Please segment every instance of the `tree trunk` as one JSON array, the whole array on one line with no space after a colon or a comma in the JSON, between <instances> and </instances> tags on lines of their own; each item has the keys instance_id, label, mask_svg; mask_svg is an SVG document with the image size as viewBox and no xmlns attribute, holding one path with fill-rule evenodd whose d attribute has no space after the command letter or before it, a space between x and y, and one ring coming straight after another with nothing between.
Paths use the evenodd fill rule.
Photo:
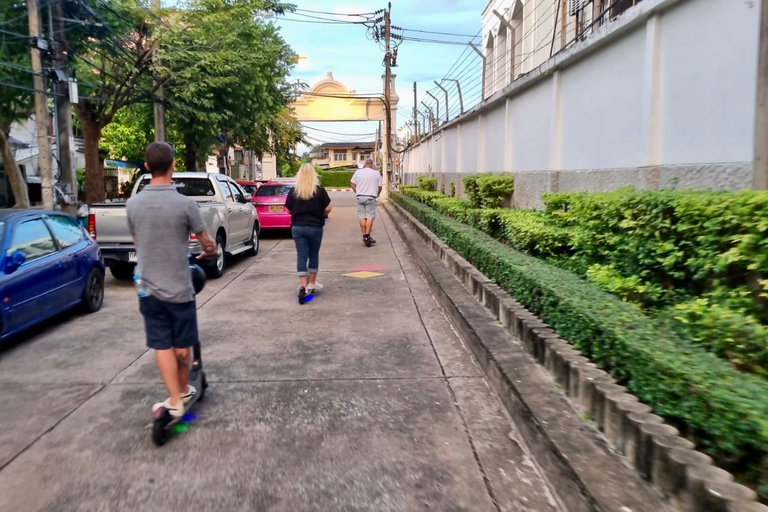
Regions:
<instances>
[{"instance_id":1,"label":"tree trunk","mask_svg":"<svg viewBox=\"0 0 768 512\"><path fill-rule=\"evenodd\" d=\"M81 123L84 135L85 171L85 191L86 203L89 205L104 201L106 196L104 170L101 164L99 156L99 145L102 129L100 125L89 120L85 120L81 118Z\"/></svg>"},{"instance_id":2,"label":"tree trunk","mask_svg":"<svg viewBox=\"0 0 768 512\"><path fill-rule=\"evenodd\" d=\"M185 137L185 153L184 158L185 170L190 171L197 171L197 152L195 148L194 143L190 138Z\"/></svg>"},{"instance_id":3,"label":"tree trunk","mask_svg":"<svg viewBox=\"0 0 768 512\"><path fill-rule=\"evenodd\" d=\"M16 161L8 138L10 130L5 126L0 126L0 150L5 171L11 186L15 202L14 207L22 209L30 207L28 188L21 171Z\"/></svg>"}]
</instances>

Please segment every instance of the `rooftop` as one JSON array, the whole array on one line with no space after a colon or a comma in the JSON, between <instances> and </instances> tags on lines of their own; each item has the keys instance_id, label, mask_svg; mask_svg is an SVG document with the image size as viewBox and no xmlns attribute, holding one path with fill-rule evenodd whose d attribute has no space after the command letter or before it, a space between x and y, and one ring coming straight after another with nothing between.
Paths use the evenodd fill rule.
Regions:
<instances>
[{"instance_id":1,"label":"rooftop","mask_svg":"<svg viewBox=\"0 0 768 512\"><path fill-rule=\"evenodd\" d=\"M375 142L335 142L331 143L325 143L319 146L322 149L358 149L373 150L375 147Z\"/></svg>"}]
</instances>

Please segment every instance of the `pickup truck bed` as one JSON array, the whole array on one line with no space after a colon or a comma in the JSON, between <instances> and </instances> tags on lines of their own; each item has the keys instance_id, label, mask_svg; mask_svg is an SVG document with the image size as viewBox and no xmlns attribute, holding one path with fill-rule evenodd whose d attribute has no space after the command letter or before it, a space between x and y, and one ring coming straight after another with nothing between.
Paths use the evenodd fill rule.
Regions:
<instances>
[{"instance_id":1,"label":"pickup truck bed","mask_svg":"<svg viewBox=\"0 0 768 512\"><path fill-rule=\"evenodd\" d=\"M227 176L214 173L174 173L174 180L179 187L180 192L196 200L209 233L217 241L218 257L204 267L210 278L218 278L223 274L226 254L249 252L254 255L258 252L260 226L257 213L249 201L250 197ZM100 246L105 263L116 279L132 279L137 258L137 253L128 227L125 201L96 203L89 208L88 230ZM195 236L190 236L189 252L196 254L203 251ZM148 183L149 177L145 176L136 183L133 193L140 193L142 188Z\"/></svg>"}]
</instances>

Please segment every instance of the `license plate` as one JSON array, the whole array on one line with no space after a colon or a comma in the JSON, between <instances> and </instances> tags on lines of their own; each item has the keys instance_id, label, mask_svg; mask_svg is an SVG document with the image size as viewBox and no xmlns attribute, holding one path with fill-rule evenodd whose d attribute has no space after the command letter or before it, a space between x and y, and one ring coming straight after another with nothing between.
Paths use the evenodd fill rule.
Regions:
<instances>
[{"instance_id":1,"label":"license plate","mask_svg":"<svg viewBox=\"0 0 768 512\"><path fill-rule=\"evenodd\" d=\"M269 209L270 212L282 212L283 210L283 206L270 206Z\"/></svg>"},{"instance_id":2,"label":"license plate","mask_svg":"<svg viewBox=\"0 0 768 512\"><path fill-rule=\"evenodd\" d=\"M128 261L132 263L136 263L137 261L137 253L135 252L129 252L128 259Z\"/></svg>"}]
</instances>

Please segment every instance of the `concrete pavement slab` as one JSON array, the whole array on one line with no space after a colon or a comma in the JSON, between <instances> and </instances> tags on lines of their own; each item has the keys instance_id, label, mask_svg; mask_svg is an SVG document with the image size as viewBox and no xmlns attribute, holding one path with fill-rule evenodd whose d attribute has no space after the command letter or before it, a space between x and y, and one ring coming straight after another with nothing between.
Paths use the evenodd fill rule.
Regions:
<instances>
[{"instance_id":1,"label":"concrete pavement slab","mask_svg":"<svg viewBox=\"0 0 768 512\"><path fill-rule=\"evenodd\" d=\"M152 397L148 386L110 386L65 420L60 426L0 473L0 511L180 510L190 507L203 511L257 510L262 511L337 511L348 510L399 511L407 510L484 511L495 510L469 448L460 419L442 380L414 381L363 381L212 385L207 401L200 404L198 421L160 450L151 444L148 427Z\"/></svg>"},{"instance_id":2,"label":"concrete pavement slab","mask_svg":"<svg viewBox=\"0 0 768 512\"><path fill-rule=\"evenodd\" d=\"M3 383L0 387L0 452L0 469L5 466L28 446L53 427L63 418L85 402L100 386L88 384L74 385L50 385Z\"/></svg>"}]
</instances>

